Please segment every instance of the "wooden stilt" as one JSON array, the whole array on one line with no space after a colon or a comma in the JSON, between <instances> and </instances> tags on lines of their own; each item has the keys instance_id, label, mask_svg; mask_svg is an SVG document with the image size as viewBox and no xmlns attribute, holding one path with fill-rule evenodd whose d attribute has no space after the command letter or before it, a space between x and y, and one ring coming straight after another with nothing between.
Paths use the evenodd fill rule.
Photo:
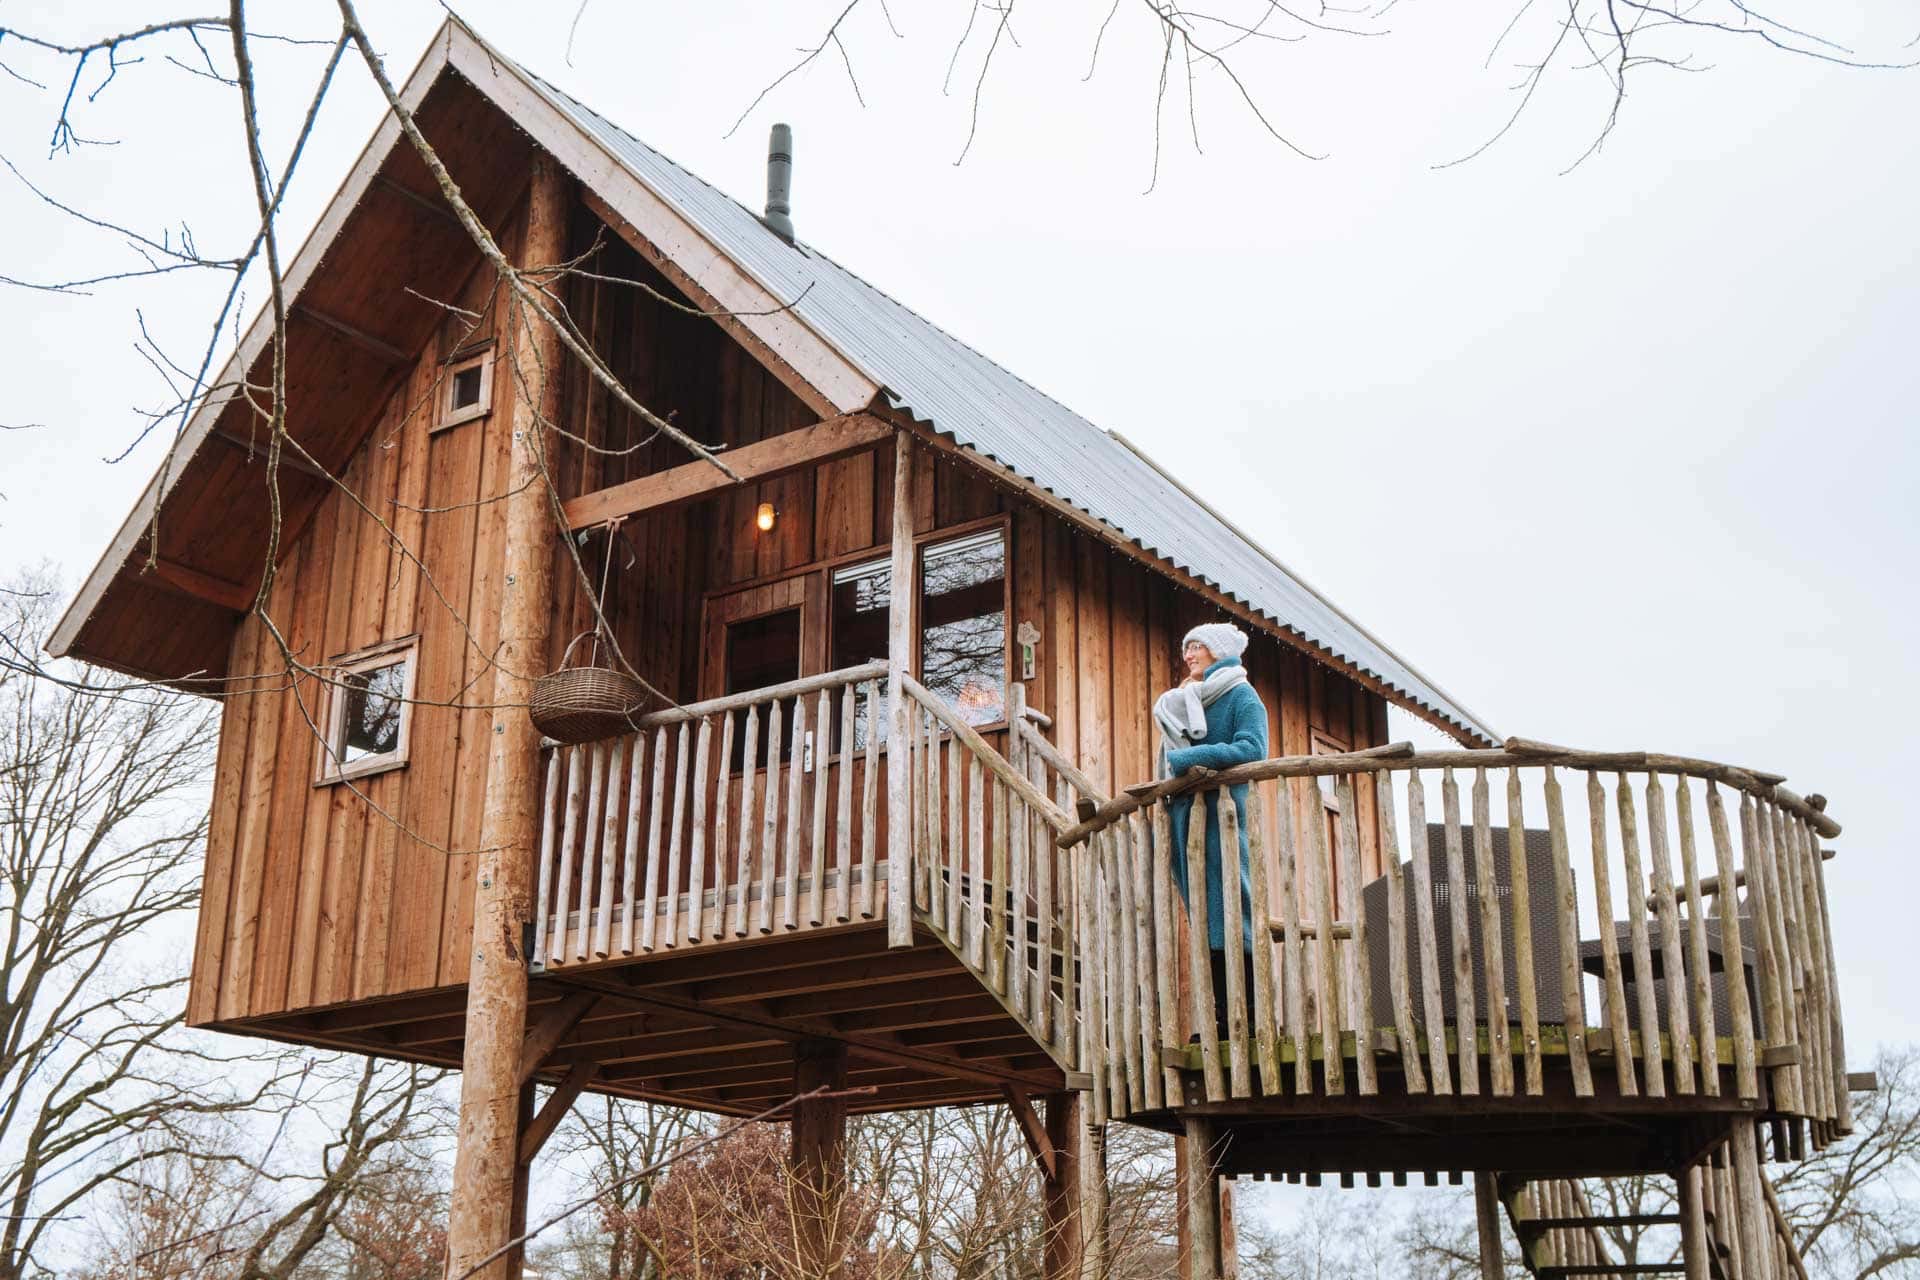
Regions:
<instances>
[{"instance_id":1,"label":"wooden stilt","mask_svg":"<svg viewBox=\"0 0 1920 1280\"><path fill-rule=\"evenodd\" d=\"M1081 1254L1080 1273L1082 1280L1107 1280L1111 1273L1109 1222L1109 1204L1106 1151L1106 1124L1088 1121L1080 1128L1081 1148L1081 1193L1082 1207L1080 1241Z\"/></svg>"},{"instance_id":2,"label":"wooden stilt","mask_svg":"<svg viewBox=\"0 0 1920 1280\"><path fill-rule=\"evenodd\" d=\"M558 419L562 351L556 333L531 319L512 326L515 361L524 374L507 416L513 439L505 502L506 528L492 725L484 806L474 878L473 945L470 957L458 1133L449 1216L449 1276L459 1277L506 1244L513 1234L522 1088L519 1072L527 1009L528 958L523 952L522 932L532 913L534 851L538 841L539 735L525 711L533 672L543 668L553 607L551 569L555 532L550 495L543 480L545 440L539 423ZM556 263L564 259L568 179L550 157L535 155L520 262L531 265ZM508 1280L517 1270L505 1253L479 1270L480 1280Z\"/></svg>"},{"instance_id":3,"label":"wooden stilt","mask_svg":"<svg viewBox=\"0 0 1920 1280\"><path fill-rule=\"evenodd\" d=\"M1736 1203L1734 1210L1746 1270L1740 1273L1743 1280L1775 1280L1774 1253L1762 1187L1755 1126L1741 1117L1732 1126L1730 1149Z\"/></svg>"},{"instance_id":4,"label":"wooden stilt","mask_svg":"<svg viewBox=\"0 0 1920 1280\"><path fill-rule=\"evenodd\" d=\"M1079 1280L1084 1252L1082 1245L1082 1200L1080 1147L1085 1115L1081 1095L1069 1092L1047 1095L1044 1116L1046 1141L1052 1153L1053 1167L1050 1173L1043 1170L1044 1239L1042 1247L1044 1280Z\"/></svg>"},{"instance_id":5,"label":"wooden stilt","mask_svg":"<svg viewBox=\"0 0 1920 1280\"><path fill-rule=\"evenodd\" d=\"M845 1188L845 1152L846 1105L844 1097L827 1097L795 1103L791 1124L791 1152L798 1275L820 1280L839 1275L848 1242L840 1238L838 1207ZM794 1090L799 1095L824 1087L838 1091L846 1086L847 1066L846 1045L838 1041L810 1040L796 1044Z\"/></svg>"},{"instance_id":6,"label":"wooden stilt","mask_svg":"<svg viewBox=\"0 0 1920 1280\"><path fill-rule=\"evenodd\" d=\"M1499 1217L1499 1195L1495 1173L1477 1170L1474 1175L1474 1185L1480 1272L1483 1280L1503 1280L1504 1264Z\"/></svg>"},{"instance_id":7,"label":"wooden stilt","mask_svg":"<svg viewBox=\"0 0 1920 1280\"><path fill-rule=\"evenodd\" d=\"M1701 1189L1702 1169L1697 1166L1688 1166L1676 1171L1677 1202L1682 1238L1682 1255L1686 1280L1709 1280L1709 1248Z\"/></svg>"},{"instance_id":8,"label":"wooden stilt","mask_svg":"<svg viewBox=\"0 0 1920 1280\"><path fill-rule=\"evenodd\" d=\"M914 592L913 448L911 436L903 430L895 435L888 663L888 741L893 745L887 756L888 892L888 947L912 946L911 825L908 819L910 787L906 746L912 725L903 677L909 673L912 662Z\"/></svg>"},{"instance_id":9,"label":"wooden stilt","mask_svg":"<svg viewBox=\"0 0 1920 1280\"><path fill-rule=\"evenodd\" d=\"M1221 1280L1221 1242L1220 1179L1217 1172L1214 1125L1208 1116L1189 1115L1184 1118L1186 1143L1187 1252L1192 1280Z\"/></svg>"}]
</instances>

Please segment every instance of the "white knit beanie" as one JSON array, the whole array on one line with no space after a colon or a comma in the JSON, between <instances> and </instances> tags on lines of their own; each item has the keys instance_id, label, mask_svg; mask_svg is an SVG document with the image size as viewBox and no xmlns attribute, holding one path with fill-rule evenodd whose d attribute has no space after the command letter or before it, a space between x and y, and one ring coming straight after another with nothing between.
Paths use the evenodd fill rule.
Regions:
<instances>
[{"instance_id":1,"label":"white knit beanie","mask_svg":"<svg viewBox=\"0 0 1920 1280\"><path fill-rule=\"evenodd\" d=\"M1196 626L1185 635L1183 644L1196 641L1202 644L1213 654L1215 659L1239 658L1248 646L1248 638L1245 632L1230 623L1212 622Z\"/></svg>"}]
</instances>

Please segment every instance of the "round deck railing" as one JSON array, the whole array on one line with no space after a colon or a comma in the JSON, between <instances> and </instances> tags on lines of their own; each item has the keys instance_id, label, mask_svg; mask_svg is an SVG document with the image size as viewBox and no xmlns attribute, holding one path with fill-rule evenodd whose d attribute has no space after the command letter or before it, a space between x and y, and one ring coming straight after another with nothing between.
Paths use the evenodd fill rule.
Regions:
<instances>
[{"instance_id":1,"label":"round deck railing","mask_svg":"<svg viewBox=\"0 0 1920 1280\"><path fill-rule=\"evenodd\" d=\"M1676 755L1584 752L1511 739L1504 749L1416 752L1407 743L1338 755L1278 758L1130 789L1057 837L1086 864L1086 905L1075 917L1084 1067L1093 1077L1096 1111L1116 1117L1181 1105L1191 1069L1201 1100L1377 1095L1544 1097L1550 1075L1565 1072L1572 1097L1631 1107L1648 1099L1735 1098L1822 1144L1850 1127L1844 1050L1820 839L1840 832L1819 798L1803 800L1774 775ZM1223 849L1249 842L1245 905L1240 876L1223 876L1218 910L1227 952L1244 963L1209 963L1206 893L1182 902L1171 859L1185 859L1190 885L1206 884L1203 811L1217 811ZM1172 808L1194 804L1186 848L1172 848ZM1243 808L1222 799L1244 784Z\"/></svg>"}]
</instances>

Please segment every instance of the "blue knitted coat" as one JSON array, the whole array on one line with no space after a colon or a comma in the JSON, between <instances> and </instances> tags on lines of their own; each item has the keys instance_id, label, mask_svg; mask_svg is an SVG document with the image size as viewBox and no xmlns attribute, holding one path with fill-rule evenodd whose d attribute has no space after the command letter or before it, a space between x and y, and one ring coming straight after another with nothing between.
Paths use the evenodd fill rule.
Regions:
<instances>
[{"instance_id":1,"label":"blue knitted coat","mask_svg":"<svg viewBox=\"0 0 1920 1280\"><path fill-rule=\"evenodd\" d=\"M1251 683L1239 683L1205 709L1208 734L1199 744L1167 752L1167 768L1175 777L1196 766L1219 770L1268 757L1268 714ZM1205 844L1207 935L1211 950L1225 951L1222 841L1216 791L1205 795L1206 813ZM1253 932L1252 892L1247 826L1247 785L1230 787L1238 821L1238 866L1243 950L1251 951ZM1186 851L1193 795L1176 797L1168 803L1173 876L1184 901L1190 903ZM1238 659L1221 659L1208 668L1208 674L1224 665L1238 665Z\"/></svg>"}]
</instances>

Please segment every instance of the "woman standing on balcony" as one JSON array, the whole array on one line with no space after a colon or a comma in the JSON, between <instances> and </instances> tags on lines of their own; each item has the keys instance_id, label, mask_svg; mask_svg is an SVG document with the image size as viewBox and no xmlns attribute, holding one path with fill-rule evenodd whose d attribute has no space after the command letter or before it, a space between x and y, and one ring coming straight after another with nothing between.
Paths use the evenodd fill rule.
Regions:
<instances>
[{"instance_id":1,"label":"woman standing on balcony","mask_svg":"<svg viewBox=\"0 0 1920 1280\"><path fill-rule=\"evenodd\" d=\"M1265 758L1268 753L1268 715L1240 660L1249 642L1245 633L1229 623L1217 622L1196 626L1184 638L1182 658L1187 674L1181 685L1160 696L1153 711L1163 739L1163 775L1175 778L1196 767L1220 770ZM1223 876L1224 862L1216 790L1205 794L1205 920L1213 974L1216 1024L1224 1028L1226 969ZM1243 962L1250 964L1254 921L1247 824L1247 785L1230 787L1238 821L1237 866ZM1193 796L1174 797L1168 804L1173 875L1192 920L1186 852Z\"/></svg>"}]
</instances>

